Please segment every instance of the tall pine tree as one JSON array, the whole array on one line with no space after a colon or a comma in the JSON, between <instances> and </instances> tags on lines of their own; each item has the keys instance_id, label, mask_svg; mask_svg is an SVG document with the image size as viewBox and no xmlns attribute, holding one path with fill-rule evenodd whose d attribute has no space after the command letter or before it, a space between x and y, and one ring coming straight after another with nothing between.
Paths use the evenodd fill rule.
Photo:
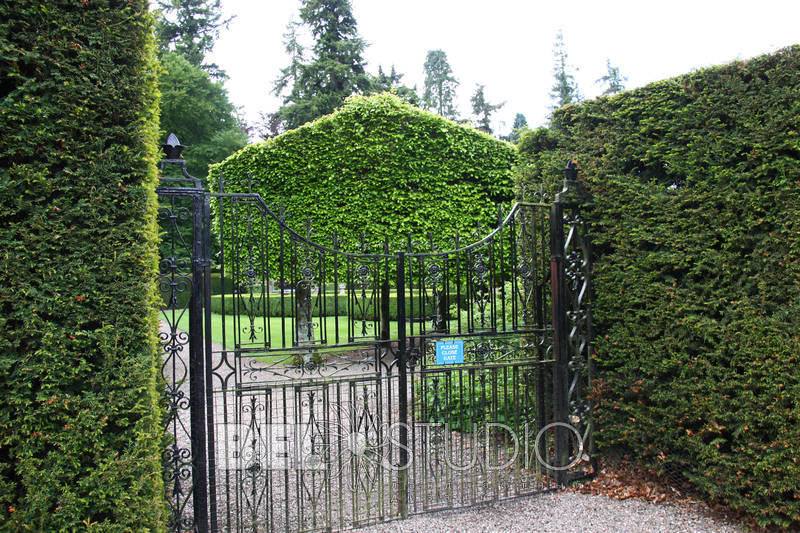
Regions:
<instances>
[{"instance_id":1,"label":"tall pine tree","mask_svg":"<svg viewBox=\"0 0 800 533\"><path fill-rule=\"evenodd\" d=\"M553 52L554 56L554 67L553 69L555 81L551 91L551 98L553 102L552 108L555 109L567 104L580 101L580 96L577 84L567 62L568 57L562 31L560 29L556 36Z\"/></svg>"},{"instance_id":2,"label":"tall pine tree","mask_svg":"<svg viewBox=\"0 0 800 533\"><path fill-rule=\"evenodd\" d=\"M298 64L298 75L277 114L285 129L292 129L321 116L332 112L343 103L344 99L353 94L367 92L370 88L370 79L365 70L365 63L362 56L366 43L358 36L356 23L349 0L303 0L300 15L302 22L309 28L314 39L312 62ZM276 82L276 89L283 90Z\"/></svg>"},{"instance_id":3,"label":"tall pine tree","mask_svg":"<svg viewBox=\"0 0 800 533\"><path fill-rule=\"evenodd\" d=\"M601 84L605 84L606 87L602 94L605 95L611 95L619 93L625 89L625 82L629 79L621 75L619 67L612 66L609 59L607 59L607 74L598 79L596 83Z\"/></svg>"},{"instance_id":4,"label":"tall pine tree","mask_svg":"<svg viewBox=\"0 0 800 533\"><path fill-rule=\"evenodd\" d=\"M231 19L222 19L220 0L157 0L158 12L155 31L160 55L172 51L181 55L194 66L202 68L214 77L224 77L224 72L219 69L217 65L204 63L207 54L211 52L221 28L226 28Z\"/></svg>"},{"instance_id":5,"label":"tall pine tree","mask_svg":"<svg viewBox=\"0 0 800 533\"><path fill-rule=\"evenodd\" d=\"M430 50L427 55L424 67L425 75L423 101L423 109L431 110L442 116L453 120L457 120L457 112L454 105L455 91L459 83L453 74L445 52L441 50Z\"/></svg>"},{"instance_id":6,"label":"tall pine tree","mask_svg":"<svg viewBox=\"0 0 800 533\"><path fill-rule=\"evenodd\" d=\"M487 101L484 94L485 86L478 84L476 90L471 99L473 114L476 118L476 126L479 130L492 135L491 122L491 115L496 111L503 107L506 103L496 104L492 104Z\"/></svg>"},{"instance_id":7,"label":"tall pine tree","mask_svg":"<svg viewBox=\"0 0 800 533\"><path fill-rule=\"evenodd\" d=\"M284 92L287 87L294 87L300 78L303 66L304 58L304 48L300 43L298 38L297 29L302 24L291 19L287 26L287 31L283 34L284 40L284 48L290 59L289 65L281 70L281 75L275 82L273 93L277 96Z\"/></svg>"}]
</instances>

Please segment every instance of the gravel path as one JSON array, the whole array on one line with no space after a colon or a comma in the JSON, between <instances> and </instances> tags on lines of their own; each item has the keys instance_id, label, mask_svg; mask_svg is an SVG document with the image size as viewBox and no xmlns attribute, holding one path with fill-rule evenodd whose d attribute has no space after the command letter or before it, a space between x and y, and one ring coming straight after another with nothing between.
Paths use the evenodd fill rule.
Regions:
<instances>
[{"instance_id":1,"label":"gravel path","mask_svg":"<svg viewBox=\"0 0 800 533\"><path fill-rule=\"evenodd\" d=\"M396 532L406 533L475 532L496 532L500 533L531 532L744 532L744 528L736 523L711 516L707 509L701 505L656 504L638 500L616 500L603 496L561 491L512 500L466 510L446 511L417 516L404 521L397 521L357 530L361 533Z\"/></svg>"}]
</instances>

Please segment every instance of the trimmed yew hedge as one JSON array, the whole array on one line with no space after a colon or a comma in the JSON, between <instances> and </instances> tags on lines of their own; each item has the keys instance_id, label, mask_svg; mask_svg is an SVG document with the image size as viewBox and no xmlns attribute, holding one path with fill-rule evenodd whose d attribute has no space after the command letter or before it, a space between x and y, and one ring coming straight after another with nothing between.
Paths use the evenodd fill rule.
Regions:
<instances>
[{"instance_id":1,"label":"trimmed yew hedge","mask_svg":"<svg viewBox=\"0 0 800 533\"><path fill-rule=\"evenodd\" d=\"M513 146L478 131L409 105L396 96L385 94L367 97L352 97L336 112L272 139L246 147L211 169L209 174L212 190L217 190L222 174L226 192L248 192L248 178L254 179L253 192L259 192L268 204L276 206L281 199L292 217L289 222L296 229L302 229L309 216L320 242L329 243L334 230L338 231L344 248L353 250L362 231L375 242L389 236L398 247L408 233L421 239L431 234L443 244L458 231L471 234L478 225L491 229L497 222L497 204L513 199L512 169L517 156Z\"/></svg>"},{"instance_id":2,"label":"trimmed yew hedge","mask_svg":"<svg viewBox=\"0 0 800 533\"><path fill-rule=\"evenodd\" d=\"M163 529L165 512L160 457L162 434L157 383L155 272L157 268L155 210L157 99L152 21L146 0L115 1L18 0L0 4L0 303L0 523L4 530L49 531L150 531Z\"/></svg>"},{"instance_id":3,"label":"trimmed yew hedge","mask_svg":"<svg viewBox=\"0 0 800 533\"><path fill-rule=\"evenodd\" d=\"M704 70L556 111L551 129L530 133L522 142L524 182L555 182L568 157L577 157L593 202L588 212L596 256L595 271L597 442L604 450L619 446L661 472L679 472L710 498L746 513L763 526L798 527L800 521L800 185L800 50L797 45L774 54Z\"/></svg>"}]
</instances>

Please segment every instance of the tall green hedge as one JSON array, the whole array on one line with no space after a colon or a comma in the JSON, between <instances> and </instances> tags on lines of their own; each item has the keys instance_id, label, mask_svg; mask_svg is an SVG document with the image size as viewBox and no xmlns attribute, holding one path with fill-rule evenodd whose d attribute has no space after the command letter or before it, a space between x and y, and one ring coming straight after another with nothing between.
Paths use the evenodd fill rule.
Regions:
<instances>
[{"instance_id":1,"label":"tall green hedge","mask_svg":"<svg viewBox=\"0 0 800 533\"><path fill-rule=\"evenodd\" d=\"M160 463L161 426L158 400L154 277L157 266L155 212L157 89L152 23L146 0L19 0L0 4L0 292L0 523L3 530L48 531L70 530L147 531L163 529L164 511Z\"/></svg>"},{"instance_id":2,"label":"tall green hedge","mask_svg":"<svg viewBox=\"0 0 800 533\"><path fill-rule=\"evenodd\" d=\"M387 236L400 243L408 233L422 238L431 233L442 243L459 231L471 233L479 224L488 229L496 224L498 202L509 202L513 196L512 167L516 160L516 151L510 144L409 105L396 96L385 93L369 97L352 97L336 112L265 142L249 146L210 169L209 180L215 190L222 174L227 192L247 192L249 176L254 180L253 191L261 194L269 204L276 205L281 199L292 217L290 224L299 229L311 217L318 236L324 240L336 230L351 246L362 231L375 241Z\"/></svg>"},{"instance_id":3,"label":"tall green hedge","mask_svg":"<svg viewBox=\"0 0 800 533\"><path fill-rule=\"evenodd\" d=\"M588 215L595 247L595 291L598 443L604 448L623 447L660 471L683 474L708 496L748 514L761 525L800 526L800 258L800 47L796 46L769 55L696 72L617 95L563 108L554 114L552 128L530 133L522 142L524 182L555 180L568 157L576 157L583 168L583 178L593 197Z\"/></svg>"}]
</instances>

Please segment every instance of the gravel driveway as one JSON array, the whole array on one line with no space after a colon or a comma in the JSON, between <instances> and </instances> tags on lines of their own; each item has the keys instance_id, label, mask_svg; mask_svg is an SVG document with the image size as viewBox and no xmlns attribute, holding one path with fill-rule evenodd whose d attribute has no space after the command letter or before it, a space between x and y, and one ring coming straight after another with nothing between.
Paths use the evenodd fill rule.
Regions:
<instances>
[{"instance_id":1,"label":"gravel driveway","mask_svg":"<svg viewBox=\"0 0 800 533\"><path fill-rule=\"evenodd\" d=\"M657 504L633 499L618 500L598 495L582 494L569 491L558 491L492 504L467 510L447 511L416 516L404 521L397 521L359 530L364 533L391 532L417 533L464 532L571 532L741 532L746 530L736 523L715 517L702 505Z\"/></svg>"}]
</instances>

